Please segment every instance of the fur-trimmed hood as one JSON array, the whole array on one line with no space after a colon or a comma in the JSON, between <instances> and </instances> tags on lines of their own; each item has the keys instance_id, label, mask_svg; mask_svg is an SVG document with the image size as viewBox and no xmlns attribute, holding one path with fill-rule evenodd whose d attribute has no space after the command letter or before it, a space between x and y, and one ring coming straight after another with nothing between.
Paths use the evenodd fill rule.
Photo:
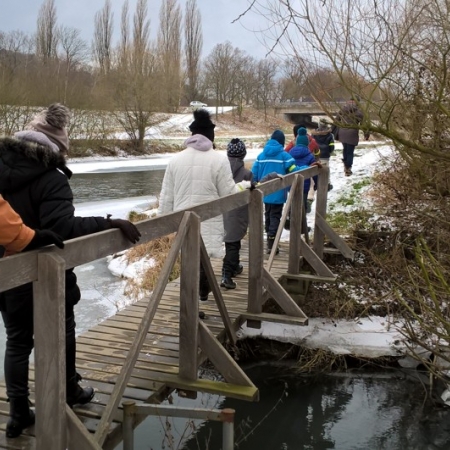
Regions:
<instances>
[{"instance_id":1,"label":"fur-trimmed hood","mask_svg":"<svg viewBox=\"0 0 450 450\"><path fill-rule=\"evenodd\" d=\"M0 193L17 190L49 170L60 169L70 178L71 173L67 167L63 153L55 153L50 147L38 144L34 142L21 140L14 138L6 137L0 139Z\"/></svg>"}]
</instances>

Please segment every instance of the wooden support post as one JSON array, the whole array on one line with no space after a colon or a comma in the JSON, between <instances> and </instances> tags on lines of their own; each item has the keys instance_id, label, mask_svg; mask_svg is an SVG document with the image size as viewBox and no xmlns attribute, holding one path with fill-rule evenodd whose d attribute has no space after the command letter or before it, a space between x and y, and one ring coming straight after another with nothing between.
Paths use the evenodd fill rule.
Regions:
<instances>
[{"instance_id":1,"label":"wooden support post","mask_svg":"<svg viewBox=\"0 0 450 450\"><path fill-rule=\"evenodd\" d=\"M215 301L224 324L227 335L229 340L231 344L236 344L237 340L236 332L234 328L229 315L219 286L215 277L214 271L210 261L204 242L200 237L200 254L203 267L207 276L210 287L214 296Z\"/></svg>"},{"instance_id":2,"label":"wooden support post","mask_svg":"<svg viewBox=\"0 0 450 450\"><path fill-rule=\"evenodd\" d=\"M252 382L228 352L221 344L203 322L199 320L198 328L200 340L200 346L214 366L225 379L229 383L244 386L254 386Z\"/></svg>"},{"instance_id":3,"label":"wooden support post","mask_svg":"<svg viewBox=\"0 0 450 450\"><path fill-rule=\"evenodd\" d=\"M154 316L169 279L170 275L179 253L187 229L190 212L185 212L179 226L178 232L166 259L156 285L150 298L135 337L132 343L126 360L121 370L108 403L104 411L96 431L95 436L96 441L102 446L107 436L109 428L112 418L116 411L134 367Z\"/></svg>"},{"instance_id":4,"label":"wooden support post","mask_svg":"<svg viewBox=\"0 0 450 450\"><path fill-rule=\"evenodd\" d=\"M38 281L33 283L34 330L35 352L35 387L36 425L36 450L66 450L67 439L66 430L66 369L65 346L65 261L57 253L38 253Z\"/></svg>"},{"instance_id":5,"label":"wooden support post","mask_svg":"<svg viewBox=\"0 0 450 450\"><path fill-rule=\"evenodd\" d=\"M180 335L179 344L179 373L180 377L192 380L197 379L198 330L199 310L199 281L200 259L200 221L198 216L194 213L189 213L189 219L186 235L181 248L180 302L180 320L179 331Z\"/></svg>"},{"instance_id":6,"label":"wooden support post","mask_svg":"<svg viewBox=\"0 0 450 450\"><path fill-rule=\"evenodd\" d=\"M317 213L316 216L316 222L319 227L325 234L336 248L336 250L340 253L345 257L352 260L354 259L354 253L348 245L343 239L343 238L336 233L321 215Z\"/></svg>"},{"instance_id":7,"label":"wooden support post","mask_svg":"<svg viewBox=\"0 0 450 450\"><path fill-rule=\"evenodd\" d=\"M290 192L290 197L292 197L290 223L289 251L288 272L291 273L298 274L300 270L301 242L302 225L304 216L303 194L304 184L304 177L299 174L296 176Z\"/></svg>"},{"instance_id":8,"label":"wooden support post","mask_svg":"<svg viewBox=\"0 0 450 450\"><path fill-rule=\"evenodd\" d=\"M123 425L122 423L123 430L123 450L134 450L134 434L133 425L135 414L136 405L135 401L125 401L122 403L123 409Z\"/></svg>"},{"instance_id":9,"label":"wooden support post","mask_svg":"<svg viewBox=\"0 0 450 450\"><path fill-rule=\"evenodd\" d=\"M79 419L70 407L66 405L67 426L68 432L68 442L67 449L70 450L102 450L102 449L95 440L93 435L88 431L85 425L81 423Z\"/></svg>"},{"instance_id":10,"label":"wooden support post","mask_svg":"<svg viewBox=\"0 0 450 450\"><path fill-rule=\"evenodd\" d=\"M329 180L329 166L324 166L319 170L318 181L318 186L316 196L316 215L320 216L324 219L326 219L327 209L328 184ZM317 222L315 222L314 232L314 236L313 249L320 259L323 259L323 251L325 234L319 226Z\"/></svg>"},{"instance_id":11,"label":"wooden support post","mask_svg":"<svg viewBox=\"0 0 450 450\"><path fill-rule=\"evenodd\" d=\"M263 219L263 193L256 189L251 192L251 199L249 205L249 261L252 261L249 265L248 311L252 313L262 313L263 284L262 281L263 277L264 255L264 241L263 236L264 232Z\"/></svg>"}]
</instances>

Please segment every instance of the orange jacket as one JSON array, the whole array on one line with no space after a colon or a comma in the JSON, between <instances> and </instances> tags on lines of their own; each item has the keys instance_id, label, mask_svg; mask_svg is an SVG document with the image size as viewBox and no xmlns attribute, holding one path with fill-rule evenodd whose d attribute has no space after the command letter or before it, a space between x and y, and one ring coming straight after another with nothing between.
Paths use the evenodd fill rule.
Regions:
<instances>
[{"instance_id":1,"label":"orange jacket","mask_svg":"<svg viewBox=\"0 0 450 450\"><path fill-rule=\"evenodd\" d=\"M4 246L6 251L4 256L7 256L22 250L27 246L35 235L35 231L23 224L22 220L19 215L15 212L6 200L0 195L0 245Z\"/></svg>"},{"instance_id":2,"label":"orange jacket","mask_svg":"<svg viewBox=\"0 0 450 450\"><path fill-rule=\"evenodd\" d=\"M318 157L319 154L320 156L320 150L319 146L316 141L312 136L308 134L308 138L309 142L308 147L310 151L314 156ZM295 139L294 139L286 145L285 150L285 151L290 152L290 151L295 145Z\"/></svg>"}]
</instances>

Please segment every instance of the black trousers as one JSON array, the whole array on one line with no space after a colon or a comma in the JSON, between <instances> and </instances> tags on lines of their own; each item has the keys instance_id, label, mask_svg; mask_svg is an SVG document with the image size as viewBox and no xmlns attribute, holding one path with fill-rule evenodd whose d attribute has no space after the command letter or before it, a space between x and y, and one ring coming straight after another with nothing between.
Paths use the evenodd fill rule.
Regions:
<instances>
[{"instance_id":1,"label":"black trousers","mask_svg":"<svg viewBox=\"0 0 450 450\"><path fill-rule=\"evenodd\" d=\"M200 264L199 289L199 296L202 297L206 297L211 291L211 289L209 283L207 279L206 273L202 264L201 262Z\"/></svg>"},{"instance_id":2,"label":"black trousers","mask_svg":"<svg viewBox=\"0 0 450 450\"><path fill-rule=\"evenodd\" d=\"M20 307L5 308L2 312L2 316L6 331L7 338L4 365L6 388L8 398L17 398L29 395L28 382L29 357L34 346L33 329L33 311L32 298L28 297L27 301L23 301L20 297L15 299L20 303ZM66 297L66 380L68 381L76 377L76 369L75 364L76 350L75 327L74 306L78 300L71 299L73 292ZM7 293L1 295L6 296L6 305L14 301L14 295ZM78 294L79 294L78 286L76 286Z\"/></svg>"},{"instance_id":3,"label":"black trousers","mask_svg":"<svg viewBox=\"0 0 450 450\"><path fill-rule=\"evenodd\" d=\"M226 252L223 261L222 275L225 277L232 278L234 274L237 270L240 262L240 258L241 240L233 242L225 242L225 248Z\"/></svg>"},{"instance_id":4,"label":"black trousers","mask_svg":"<svg viewBox=\"0 0 450 450\"><path fill-rule=\"evenodd\" d=\"M283 208L284 204L275 204L265 203L265 230L268 237L275 237L280 223Z\"/></svg>"}]
</instances>

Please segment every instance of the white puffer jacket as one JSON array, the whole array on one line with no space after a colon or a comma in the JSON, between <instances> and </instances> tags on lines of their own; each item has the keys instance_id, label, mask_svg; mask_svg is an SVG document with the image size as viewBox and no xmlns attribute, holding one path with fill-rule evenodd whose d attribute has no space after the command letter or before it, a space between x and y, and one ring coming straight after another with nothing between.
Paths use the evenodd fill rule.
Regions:
<instances>
[{"instance_id":1,"label":"white puffer jacket","mask_svg":"<svg viewBox=\"0 0 450 450\"><path fill-rule=\"evenodd\" d=\"M185 209L195 205L216 199L239 191L233 179L231 169L227 157L215 151L212 146L212 142L202 135L196 134L187 139L184 144L187 148L172 158L168 163L163 180L159 203L159 213L162 214ZM210 257L222 257L224 253L223 248L223 241L224 231L222 214L209 220L202 222L201 227L201 234Z\"/></svg>"}]
</instances>

